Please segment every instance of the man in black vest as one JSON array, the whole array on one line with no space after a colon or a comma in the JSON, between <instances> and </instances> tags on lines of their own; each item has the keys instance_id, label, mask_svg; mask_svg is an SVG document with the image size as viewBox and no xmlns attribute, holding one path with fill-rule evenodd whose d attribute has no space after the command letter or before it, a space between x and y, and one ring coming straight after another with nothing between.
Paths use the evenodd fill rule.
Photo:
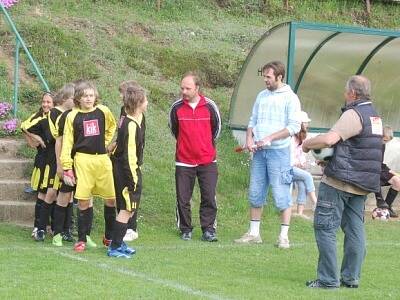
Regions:
<instances>
[{"instance_id":1,"label":"man in black vest","mask_svg":"<svg viewBox=\"0 0 400 300\"><path fill-rule=\"evenodd\" d=\"M311 288L336 288L340 285L349 288L358 288L361 268L366 253L365 246L364 215L364 204L368 193L379 191L382 153L382 122L371 103L370 97L371 83L365 76L352 76L347 82L344 95L346 102L339 119L329 132L304 141L303 148L305 153L312 149L317 149L334 146L334 155L325 168L319 189L317 205L314 220L314 231L319 253L317 273L318 279L306 282L306 285ZM344 233L344 254L339 277L337 262L336 243L336 235L340 225Z\"/></svg>"}]
</instances>

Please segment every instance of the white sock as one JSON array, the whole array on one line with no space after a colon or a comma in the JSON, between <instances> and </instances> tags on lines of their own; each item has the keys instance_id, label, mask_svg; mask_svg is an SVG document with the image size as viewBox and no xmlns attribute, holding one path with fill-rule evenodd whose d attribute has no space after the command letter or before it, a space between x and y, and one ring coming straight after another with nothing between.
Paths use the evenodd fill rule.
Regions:
<instances>
[{"instance_id":1,"label":"white sock","mask_svg":"<svg viewBox=\"0 0 400 300\"><path fill-rule=\"evenodd\" d=\"M281 224L281 228L280 237L286 239L288 239L288 235L289 225L285 224Z\"/></svg>"},{"instance_id":2,"label":"white sock","mask_svg":"<svg viewBox=\"0 0 400 300\"><path fill-rule=\"evenodd\" d=\"M259 235L260 221L261 220L251 220L250 223L250 230L249 234L253 236L257 236Z\"/></svg>"}]
</instances>

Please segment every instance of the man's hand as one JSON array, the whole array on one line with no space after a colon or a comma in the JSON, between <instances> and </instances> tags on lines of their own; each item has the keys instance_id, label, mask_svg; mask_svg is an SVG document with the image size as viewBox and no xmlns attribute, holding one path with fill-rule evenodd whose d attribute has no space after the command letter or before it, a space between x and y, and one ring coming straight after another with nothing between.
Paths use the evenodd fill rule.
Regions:
<instances>
[{"instance_id":1,"label":"man's hand","mask_svg":"<svg viewBox=\"0 0 400 300\"><path fill-rule=\"evenodd\" d=\"M72 170L65 170L63 173L63 179L64 183L70 186L75 186L76 182L74 174Z\"/></svg>"},{"instance_id":2,"label":"man's hand","mask_svg":"<svg viewBox=\"0 0 400 300\"><path fill-rule=\"evenodd\" d=\"M254 153L256 149L254 142L254 141L253 137L248 137L246 141L246 147L248 151Z\"/></svg>"},{"instance_id":3,"label":"man's hand","mask_svg":"<svg viewBox=\"0 0 400 300\"><path fill-rule=\"evenodd\" d=\"M266 137L261 140L256 142L257 150L261 149L265 146L270 146L271 144L271 138L268 136Z\"/></svg>"}]
</instances>

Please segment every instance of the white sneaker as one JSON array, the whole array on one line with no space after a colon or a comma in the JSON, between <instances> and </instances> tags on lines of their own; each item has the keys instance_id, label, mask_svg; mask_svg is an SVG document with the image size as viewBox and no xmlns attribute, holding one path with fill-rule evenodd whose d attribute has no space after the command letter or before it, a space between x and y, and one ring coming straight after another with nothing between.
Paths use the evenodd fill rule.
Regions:
<instances>
[{"instance_id":1,"label":"white sneaker","mask_svg":"<svg viewBox=\"0 0 400 300\"><path fill-rule=\"evenodd\" d=\"M279 236L276 244L277 247L283 249L288 249L290 248L290 244L288 238L283 238Z\"/></svg>"},{"instance_id":2,"label":"white sneaker","mask_svg":"<svg viewBox=\"0 0 400 300\"><path fill-rule=\"evenodd\" d=\"M261 239L260 235L254 236L255 235L250 235L249 232L246 232L241 238L237 239L234 240L235 243L244 244L258 244L262 243L262 239Z\"/></svg>"},{"instance_id":3,"label":"white sneaker","mask_svg":"<svg viewBox=\"0 0 400 300\"><path fill-rule=\"evenodd\" d=\"M131 229L128 229L123 239L123 241L127 242L128 241L132 241L137 239L138 237L138 232L135 231Z\"/></svg>"},{"instance_id":4,"label":"white sneaker","mask_svg":"<svg viewBox=\"0 0 400 300\"><path fill-rule=\"evenodd\" d=\"M31 237L34 238L35 237L38 230L38 228L36 227L34 227L32 233L31 232Z\"/></svg>"}]
</instances>

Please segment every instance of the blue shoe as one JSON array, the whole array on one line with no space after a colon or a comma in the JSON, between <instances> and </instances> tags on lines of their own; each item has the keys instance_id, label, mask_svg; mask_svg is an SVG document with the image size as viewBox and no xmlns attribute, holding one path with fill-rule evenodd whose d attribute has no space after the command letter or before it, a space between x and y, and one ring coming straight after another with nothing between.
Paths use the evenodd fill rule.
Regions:
<instances>
[{"instance_id":1,"label":"blue shoe","mask_svg":"<svg viewBox=\"0 0 400 300\"><path fill-rule=\"evenodd\" d=\"M123 243L121 244L120 249L122 249L123 252L129 255L132 255L136 253L136 250L132 248L128 247L128 246L125 242L121 242Z\"/></svg>"},{"instance_id":2,"label":"blue shoe","mask_svg":"<svg viewBox=\"0 0 400 300\"><path fill-rule=\"evenodd\" d=\"M131 257L132 256L128 254L124 252L123 253L122 247L118 247L120 248L114 249L109 248L107 252L107 255L110 257L125 258L130 259Z\"/></svg>"}]
</instances>

